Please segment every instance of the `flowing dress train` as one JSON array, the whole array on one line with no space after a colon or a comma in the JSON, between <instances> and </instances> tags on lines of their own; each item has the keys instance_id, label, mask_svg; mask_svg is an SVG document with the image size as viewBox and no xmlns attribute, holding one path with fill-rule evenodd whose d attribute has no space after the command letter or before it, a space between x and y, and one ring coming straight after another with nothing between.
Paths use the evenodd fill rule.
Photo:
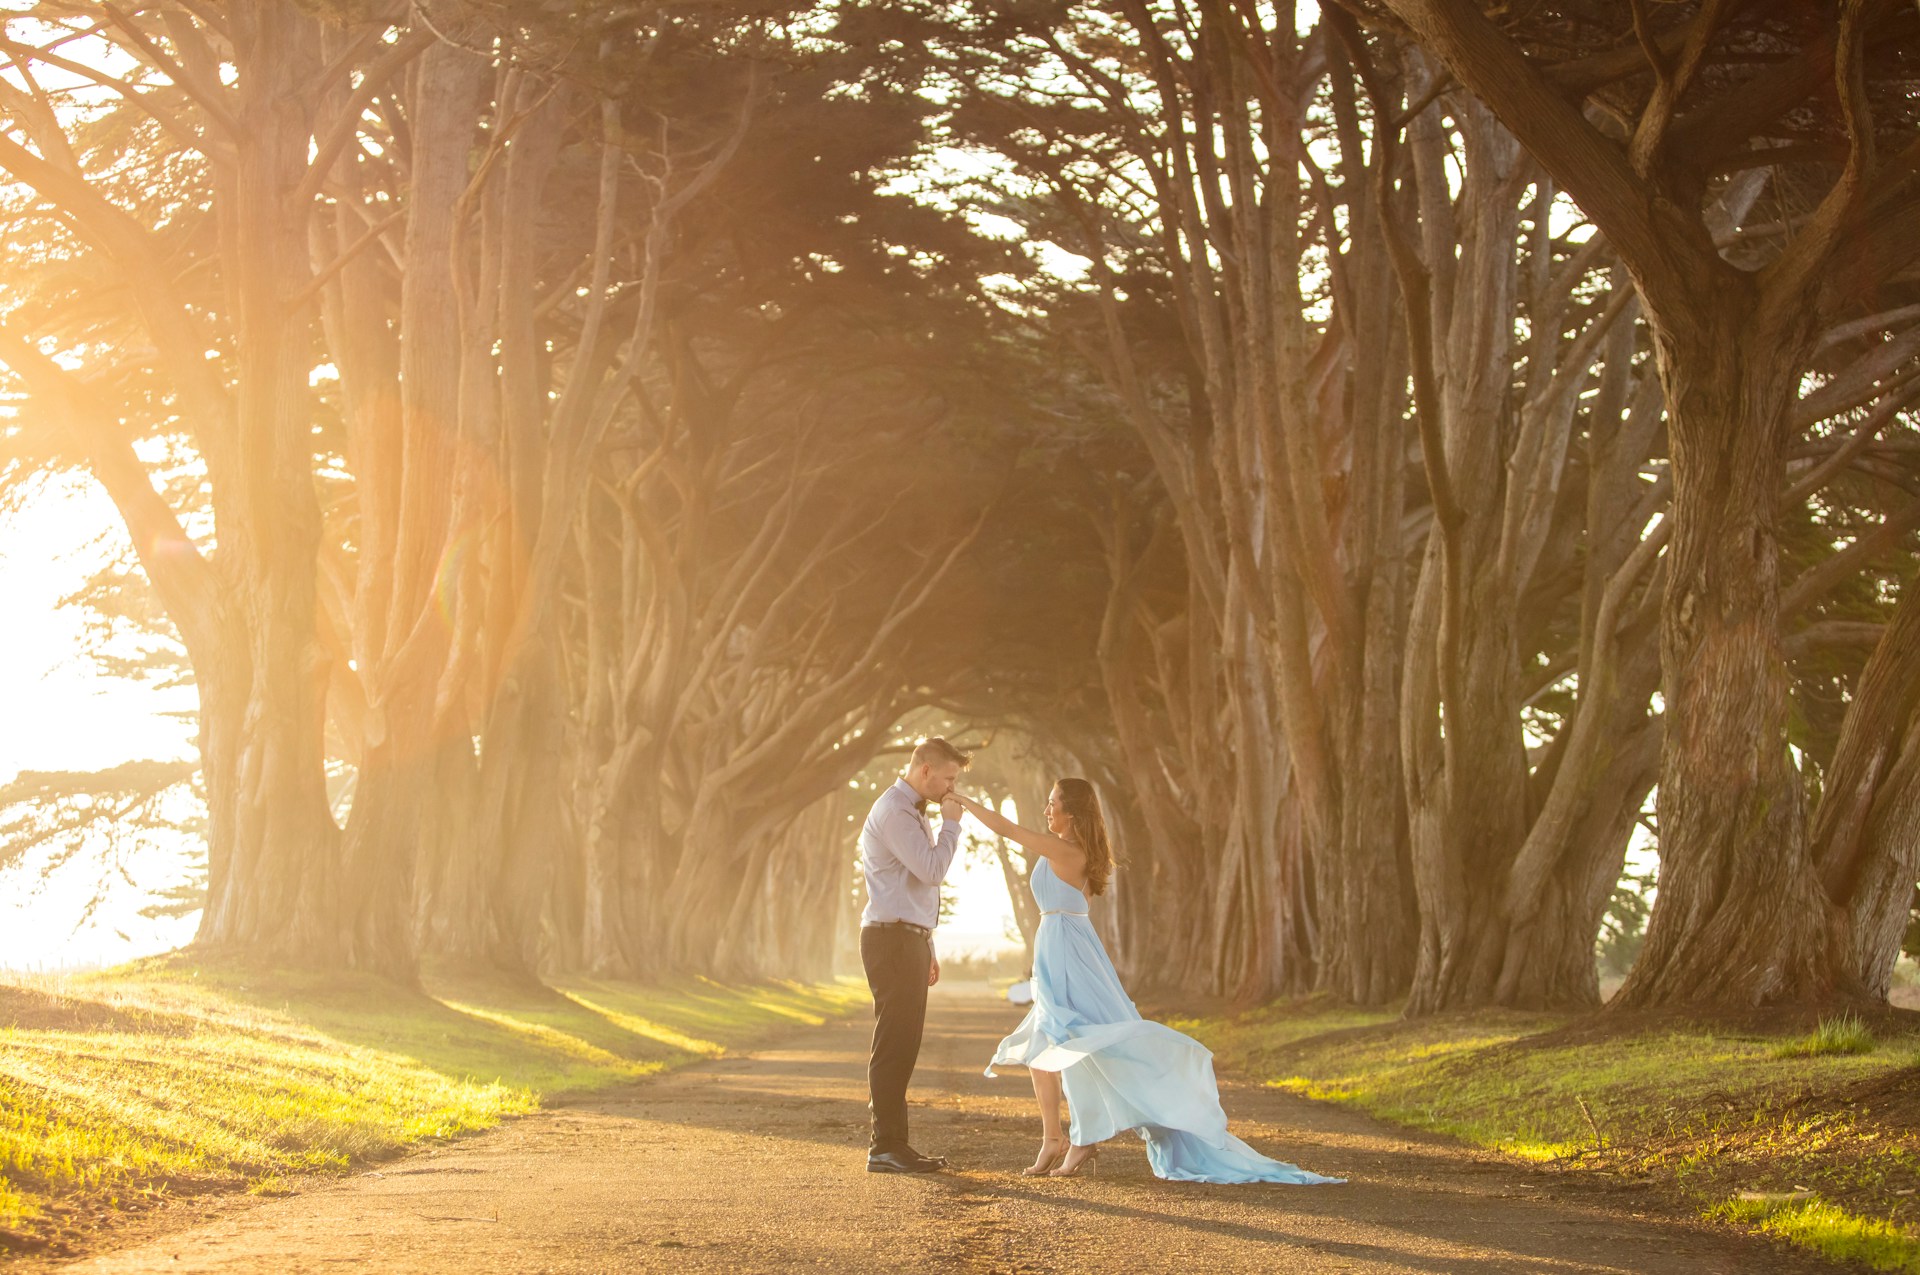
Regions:
<instances>
[{"instance_id":1,"label":"flowing dress train","mask_svg":"<svg viewBox=\"0 0 1920 1275\"><path fill-rule=\"evenodd\" d=\"M1032 1007L1020 1025L1001 1042L984 1074L995 1077L995 1066L1016 1065L1059 1072L1071 1112L1070 1141L1084 1147L1133 1128L1145 1142L1152 1173L1163 1179L1224 1183L1336 1184L1342 1182L1264 1156L1228 1131L1209 1050L1188 1036L1139 1015L1089 918L1085 894L1060 880L1044 858L1031 872L1030 887L1043 912L1035 942Z\"/></svg>"}]
</instances>

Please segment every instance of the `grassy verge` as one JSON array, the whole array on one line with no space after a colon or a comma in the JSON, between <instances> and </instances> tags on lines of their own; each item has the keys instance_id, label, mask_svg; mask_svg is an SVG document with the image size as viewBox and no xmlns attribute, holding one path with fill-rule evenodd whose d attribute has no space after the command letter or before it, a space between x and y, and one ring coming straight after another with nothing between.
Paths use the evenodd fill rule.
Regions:
<instances>
[{"instance_id":1,"label":"grassy verge","mask_svg":"<svg viewBox=\"0 0 1920 1275\"><path fill-rule=\"evenodd\" d=\"M287 1173L342 1168L481 1129L536 1107L547 1097L596 1089L723 1053L783 1025L817 1024L865 1005L863 987L774 983L732 987L698 979L661 987L578 980L548 986L480 976L428 978L419 992L368 977L304 975L190 961L175 955L92 975L0 982L0 1250L65 1250L120 1212L174 1194L222 1190L281 1191Z\"/></svg>"},{"instance_id":2,"label":"grassy verge","mask_svg":"<svg viewBox=\"0 0 1920 1275\"><path fill-rule=\"evenodd\" d=\"M1831 1020L1783 1034L1678 1020L1600 1025L1541 1015L1478 1013L1404 1022L1391 1013L1355 1011L1309 1002L1275 1005L1237 1016L1175 1021L1214 1049L1221 1062L1294 1092L1353 1105L1374 1115L1564 1169L1616 1175L1650 1184L1686 1206L1873 1269L1920 1274L1920 1037L1915 1015L1890 1013L1872 1022Z\"/></svg>"}]
</instances>

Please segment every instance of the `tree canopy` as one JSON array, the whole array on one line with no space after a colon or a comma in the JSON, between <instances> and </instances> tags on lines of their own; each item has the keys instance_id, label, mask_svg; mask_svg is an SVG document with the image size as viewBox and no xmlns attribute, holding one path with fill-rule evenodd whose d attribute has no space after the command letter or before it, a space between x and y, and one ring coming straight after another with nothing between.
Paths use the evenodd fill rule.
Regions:
<instances>
[{"instance_id":1,"label":"tree canopy","mask_svg":"<svg viewBox=\"0 0 1920 1275\"><path fill-rule=\"evenodd\" d=\"M1920 875L1920 285L1919 12L1871 0L1483 7L1472 0L1351 0L1309 12L1240 0L662 4L583 17L551 4L60 3L5 20L0 141L8 235L0 352L18 402L3 439L9 476L82 468L125 518L136 562L94 596L174 641L198 693L208 884L200 940L407 975L420 955L626 975L821 971L850 915L848 801L927 720L993 737L983 783L1031 799L1069 768L1102 791L1122 865L1103 925L1130 978L1244 997L1313 990L1411 1009L1598 1004L1597 939L1638 915L1618 894L1636 836L1659 851L1658 892L1626 1001L1740 1003L1884 996ZM53 824L174 774L67 781Z\"/></svg>"}]
</instances>

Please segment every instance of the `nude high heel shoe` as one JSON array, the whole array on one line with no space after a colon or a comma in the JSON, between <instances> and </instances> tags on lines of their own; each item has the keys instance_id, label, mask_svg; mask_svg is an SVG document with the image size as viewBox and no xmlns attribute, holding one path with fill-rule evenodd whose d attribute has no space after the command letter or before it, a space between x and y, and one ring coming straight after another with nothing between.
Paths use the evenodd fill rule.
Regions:
<instances>
[{"instance_id":1,"label":"nude high heel shoe","mask_svg":"<svg viewBox=\"0 0 1920 1275\"><path fill-rule=\"evenodd\" d=\"M1079 1161L1070 1169L1064 1165L1064 1156L1061 1165L1051 1169L1048 1175L1057 1177L1092 1176L1096 1170L1099 1149L1096 1144L1084 1158Z\"/></svg>"},{"instance_id":2,"label":"nude high heel shoe","mask_svg":"<svg viewBox=\"0 0 1920 1275\"><path fill-rule=\"evenodd\" d=\"M1063 1160L1071 1147L1071 1143L1063 1138L1061 1142L1061 1150L1034 1166L1030 1166L1022 1170L1023 1176L1037 1176L1050 1174Z\"/></svg>"}]
</instances>

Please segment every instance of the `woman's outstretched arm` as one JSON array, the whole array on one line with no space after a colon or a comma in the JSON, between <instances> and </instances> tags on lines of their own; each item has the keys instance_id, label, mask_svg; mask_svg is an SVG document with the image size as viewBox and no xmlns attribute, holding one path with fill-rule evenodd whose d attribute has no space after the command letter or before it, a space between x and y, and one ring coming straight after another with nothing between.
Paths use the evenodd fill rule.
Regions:
<instances>
[{"instance_id":1,"label":"woman's outstretched arm","mask_svg":"<svg viewBox=\"0 0 1920 1275\"><path fill-rule=\"evenodd\" d=\"M1046 858L1076 869L1085 861L1085 853L1083 847L1045 832L1028 829L1008 819L992 808L956 792L950 794L990 831Z\"/></svg>"}]
</instances>

